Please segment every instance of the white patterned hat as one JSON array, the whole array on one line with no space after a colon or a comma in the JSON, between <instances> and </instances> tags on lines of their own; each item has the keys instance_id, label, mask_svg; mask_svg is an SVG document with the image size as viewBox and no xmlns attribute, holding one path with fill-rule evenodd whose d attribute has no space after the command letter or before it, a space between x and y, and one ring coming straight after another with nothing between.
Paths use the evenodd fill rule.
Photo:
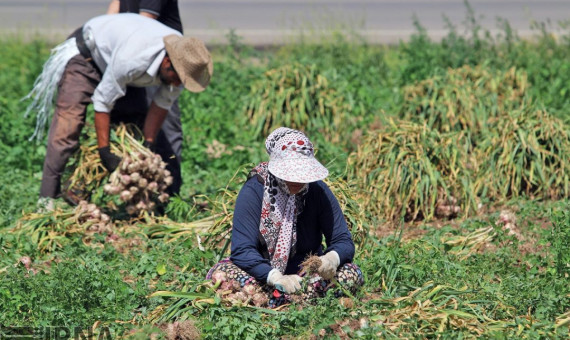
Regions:
<instances>
[{"instance_id":1,"label":"white patterned hat","mask_svg":"<svg viewBox=\"0 0 570 340\"><path fill-rule=\"evenodd\" d=\"M266 149L270 157L268 164L268 170L275 176L285 181L299 183L309 183L325 179L329 173L327 169L315 158L313 145L306 135L300 131L284 127L280 127L272 132L266 139Z\"/></svg>"}]
</instances>

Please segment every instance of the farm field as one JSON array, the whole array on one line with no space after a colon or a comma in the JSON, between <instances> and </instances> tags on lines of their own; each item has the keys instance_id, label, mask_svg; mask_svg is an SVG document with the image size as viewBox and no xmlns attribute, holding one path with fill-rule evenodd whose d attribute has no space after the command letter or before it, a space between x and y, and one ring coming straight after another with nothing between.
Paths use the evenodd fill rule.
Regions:
<instances>
[{"instance_id":1,"label":"farm field","mask_svg":"<svg viewBox=\"0 0 570 340\"><path fill-rule=\"evenodd\" d=\"M26 336L46 339L91 338L104 339L346 339L409 338L568 339L570 334L570 35L554 36L547 24L536 24L534 40L521 40L505 21L498 36L481 30L473 13L468 11L465 27L451 28L442 41L430 41L419 23L411 41L391 46L369 45L358 37L339 33L331 36L305 37L297 43L258 51L245 45L230 31L227 45L212 49L216 69L210 87L200 95L184 92L180 100L184 133L182 190L159 215L143 214L136 218L110 213L112 220L105 228L95 228L61 198L54 213L38 213L36 208L46 141L28 141L35 128L35 116L24 117L27 102L23 101L53 46L40 38L32 41L3 37L0 52L0 170L3 175L0 187L0 336ZM357 247L354 261L362 269L366 282L358 294L336 298L331 294L311 304L297 303L274 309L224 293L216 284L205 279L208 270L227 254L234 200L250 168L266 158L264 142L269 132L280 125L305 130L318 149L317 158L331 170L327 182L342 204ZM85 166L93 131L91 111L85 130L83 154L76 157L76 166L85 168L92 202L102 206L107 203L102 192L107 176L96 177L97 164Z\"/></svg>"}]
</instances>

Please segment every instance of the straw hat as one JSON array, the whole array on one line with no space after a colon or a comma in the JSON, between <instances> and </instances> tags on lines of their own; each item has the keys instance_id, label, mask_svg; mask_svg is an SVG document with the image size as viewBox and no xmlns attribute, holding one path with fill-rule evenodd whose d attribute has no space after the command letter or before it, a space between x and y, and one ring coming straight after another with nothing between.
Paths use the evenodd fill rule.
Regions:
<instances>
[{"instance_id":1,"label":"straw hat","mask_svg":"<svg viewBox=\"0 0 570 340\"><path fill-rule=\"evenodd\" d=\"M266 148L270 158L268 165L268 170L275 176L281 179L289 182L304 183L309 183L325 179L329 173L327 169L314 157L314 149L313 145L303 132L296 130L282 127L273 131L268 137L266 141Z\"/></svg>"},{"instance_id":2,"label":"straw hat","mask_svg":"<svg viewBox=\"0 0 570 340\"><path fill-rule=\"evenodd\" d=\"M203 42L197 38L189 37L184 37L174 34L164 37L163 39L167 53L181 81L190 92L202 92L208 85L213 72L213 62L210 54Z\"/></svg>"}]
</instances>

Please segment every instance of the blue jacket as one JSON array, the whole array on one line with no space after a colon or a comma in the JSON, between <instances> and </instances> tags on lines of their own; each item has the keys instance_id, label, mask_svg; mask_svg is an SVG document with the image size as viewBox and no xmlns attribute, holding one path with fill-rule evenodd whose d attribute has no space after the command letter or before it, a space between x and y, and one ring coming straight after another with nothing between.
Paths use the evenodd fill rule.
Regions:
<instances>
[{"instance_id":1,"label":"blue jacket","mask_svg":"<svg viewBox=\"0 0 570 340\"><path fill-rule=\"evenodd\" d=\"M341 265L352 261L354 254L355 248L342 211L337 200L326 184L322 181L309 183L309 189L305 197L305 206L297 221L297 238L296 247L291 251L285 274L296 274L300 269L299 265L309 254L322 255L323 251L322 241L324 235L326 243L326 252L334 250L338 253ZM231 246L231 261L259 281L265 283L269 272L272 268L267 253L267 247L259 231L263 193L263 185L255 175L247 181L241 189L237 199L234 213Z\"/></svg>"}]
</instances>

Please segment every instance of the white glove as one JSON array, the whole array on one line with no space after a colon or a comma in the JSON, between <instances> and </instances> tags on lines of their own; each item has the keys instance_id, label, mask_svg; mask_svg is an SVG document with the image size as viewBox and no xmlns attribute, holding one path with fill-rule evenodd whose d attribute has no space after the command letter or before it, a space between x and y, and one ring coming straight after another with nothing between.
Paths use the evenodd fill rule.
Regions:
<instances>
[{"instance_id":1,"label":"white glove","mask_svg":"<svg viewBox=\"0 0 570 340\"><path fill-rule=\"evenodd\" d=\"M274 268L269 272L267 280L268 284L273 286L277 289L285 293L290 294L295 292L301 288L300 281L301 283L302 279L299 275L284 275L278 270Z\"/></svg>"},{"instance_id":2,"label":"white glove","mask_svg":"<svg viewBox=\"0 0 570 340\"><path fill-rule=\"evenodd\" d=\"M332 279L335 275L338 267L340 263L340 259L338 253L335 251L331 251L320 257L322 263L318 269L318 273L323 279L328 280Z\"/></svg>"}]
</instances>

